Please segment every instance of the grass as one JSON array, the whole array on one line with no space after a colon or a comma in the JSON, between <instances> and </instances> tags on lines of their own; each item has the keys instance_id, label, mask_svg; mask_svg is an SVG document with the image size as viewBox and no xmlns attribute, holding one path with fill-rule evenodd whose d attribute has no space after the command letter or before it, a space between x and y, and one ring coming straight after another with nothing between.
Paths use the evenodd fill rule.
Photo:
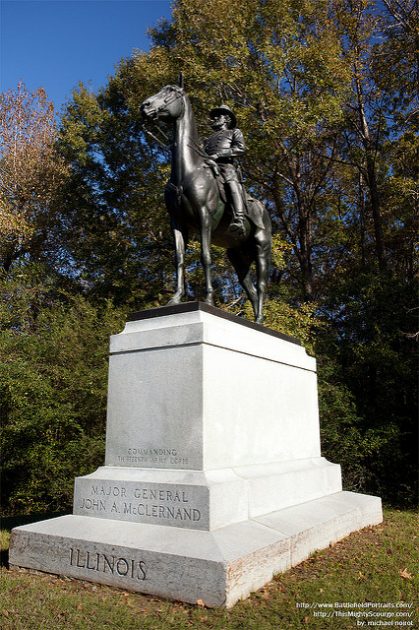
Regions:
<instances>
[{"instance_id":1,"label":"grass","mask_svg":"<svg viewBox=\"0 0 419 630\"><path fill-rule=\"evenodd\" d=\"M265 587L228 611L224 609L211 609L174 602L72 579L9 569L3 565L1 578L3 606L1 624L2 630L92 629L167 630L184 630L194 628L213 630L278 630L298 629L341 630L361 627L360 622L365 621L364 628L418 628L418 577L414 575L417 564L418 539L415 513L386 509L384 523L355 533L325 550L317 553L295 568L278 576ZM406 606L378 608L321 608L318 604L333 604L337 602L371 602L375 603L406 602ZM375 616L357 618L343 615L352 612L375 612ZM9 532L6 528L1 535L1 542L7 549ZM390 616L376 615L388 612ZM395 613L405 614L396 618Z\"/></svg>"}]
</instances>

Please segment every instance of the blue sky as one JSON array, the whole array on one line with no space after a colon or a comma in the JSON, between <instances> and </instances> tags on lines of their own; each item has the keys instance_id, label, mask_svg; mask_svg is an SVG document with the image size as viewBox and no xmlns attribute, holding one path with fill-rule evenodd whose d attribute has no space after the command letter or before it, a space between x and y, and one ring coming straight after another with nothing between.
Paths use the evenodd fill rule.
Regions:
<instances>
[{"instance_id":1,"label":"blue sky","mask_svg":"<svg viewBox=\"0 0 419 630\"><path fill-rule=\"evenodd\" d=\"M1 91L14 88L21 79L31 91L42 86L58 110L69 99L73 88L81 81L94 90L105 84L109 75L113 74L116 65L120 59L131 55L133 49L147 50L151 43L145 32L162 17L170 17L170 0L0 0L1 20L1 58L0 75Z\"/></svg>"}]
</instances>

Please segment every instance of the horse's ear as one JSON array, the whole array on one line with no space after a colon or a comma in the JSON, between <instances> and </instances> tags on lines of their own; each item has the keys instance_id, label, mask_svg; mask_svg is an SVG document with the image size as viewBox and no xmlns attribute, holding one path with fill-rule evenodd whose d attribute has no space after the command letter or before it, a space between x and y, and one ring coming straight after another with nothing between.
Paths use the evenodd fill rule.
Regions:
<instances>
[{"instance_id":1,"label":"horse's ear","mask_svg":"<svg viewBox=\"0 0 419 630\"><path fill-rule=\"evenodd\" d=\"M178 81L179 87L183 89L184 85L183 73L181 72L179 72L179 73Z\"/></svg>"}]
</instances>

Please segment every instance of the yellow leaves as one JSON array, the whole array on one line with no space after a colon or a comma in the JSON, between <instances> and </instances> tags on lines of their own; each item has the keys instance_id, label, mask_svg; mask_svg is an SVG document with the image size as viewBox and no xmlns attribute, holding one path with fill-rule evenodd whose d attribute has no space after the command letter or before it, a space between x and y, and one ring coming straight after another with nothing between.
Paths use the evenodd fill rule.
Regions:
<instances>
[{"instance_id":1,"label":"yellow leaves","mask_svg":"<svg viewBox=\"0 0 419 630\"><path fill-rule=\"evenodd\" d=\"M184 71L187 89L193 98L199 129L203 111L220 100L234 104L238 120L245 133L258 127L263 127L263 134L269 143L268 153L274 149L278 137L289 137L293 140L314 141L318 135L318 125L328 128L342 117L342 96L349 83L347 68L341 52L341 44L333 19L329 19L330 5L324 0L317 2L311 0L295 3L284 3L272 0L262 3L258 0L242 0L239 11L232 0L178 0L173 9L173 31L176 35L167 47L159 45L146 54L138 54L134 57L135 79L127 88L135 103L134 91L148 86L152 91L158 86L173 81L179 68Z\"/></svg>"},{"instance_id":2,"label":"yellow leaves","mask_svg":"<svg viewBox=\"0 0 419 630\"><path fill-rule=\"evenodd\" d=\"M175 51L171 51L182 63L182 67L190 72L198 84L200 80L208 85L214 78L209 76L211 72L218 69L238 79L247 68L247 60L249 56L248 41L251 37L251 32L255 12L254 3L248 1L241 3L239 12L234 3L229 0L208 0L204 2L196 2L196 0L184 0L176 5L173 13L175 21L177 34Z\"/></svg>"},{"instance_id":3,"label":"yellow leaves","mask_svg":"<svg viewBox=\"0 0 419 630\"><path fill-rule=\"evenodd\" d=\"M268 601L270 600L272 596L271 593L270 588L270 584L268 584L268 585L260 590L258 594L263 600Z\"/></svg>"},{"instance_id":4,"label":"yellow leaves","mask_svg":"<svg viewBox=\"0 0 419 630\"><path fill-rule=\"evenodd\" d=\"M312 353L312 344L315 331L322 327L322 323L316 318L316 312L317 304L308 302L301 304L297 309L284 302L273 299L268 299L265 304L265 319L264 324L269 328L285 334L297 337L305 346L308 351Z\"/></svg>"},{"instance_id":5,"label":"yellow leaves","mask_svg":"<svg viewBox=\"0 0 419 630\"><path fill-rule=\"evenodd\" d=\"M28 222L22 214L15 213L8 208L2 199L0 202L0 233L4 239L13 239L19 237L25 239L29 237L33 232L34 228Z\"/></svg>"},{"instance_id":6,"label":"yellow leaves","mask_svg":"<svg viewBox=\"0 0 419 630\"><path fill-rule=\"evenodd\" d=\"M10 540L10 533L8 530L2 529L0 531L0 550L3 551L7 550L9 548Z\"/></svg>"},{"instance_id":7,"label":"yellow leaves","mask_svg":"<svg viewBox=\"0 0 419 630\"><path fill-rule=\"evenodd\" d=\"M205 30L208 41L214 40L217 41L222 38L227 39L227 34L232 42L240 40L243 36L247 24L252 12L252 3L246 2L241 3L239 12L237 9L237 5L229 0L206 0L206 2L196 2L196 0L183 0L175 6L173 14L177 22L181 37L191 38L198 31L202 32L202 26L205 25Z\"/></svg>"},{"instance_id":8,"label":"yellow leaves","mask_svg":"<svg viewBox=\"0 0 419 630\"><path fill-rule=\"evenodd\" d=\"M123 596L124 596L124 600L123 600L126 606L130 608L136 608L135 604L129 596L131 594L127 593L124 593Z\"/></svg>"},{"instance_id":9,"label":"yellow leaves","mask_svg":"<svg viewBox=\"0 0 419 630\"><path fill-rule=\"evenodd\" d=\"M27 247L40 219L50 212L55 193L59 190L68 172L66 164L56 151L57 134L52 104L47 101L45 92L41 90L31 93L21 84L16 91L11 90L1 95L0 102L0 117L1 121L0 142L2 149L0 179L2 194L0 202L0 257L5 256L12 260Z\"/></svg>"},{"instance_id":10,"label":"yellow leaves","mask_svg":"<svg viewBox=\"0 0 419 630\"><path fill-rule=\"evenodd\" d=\"M290 254L292 250L292 245L284 240L278 232L272 236L272 263L276 268L280 269L284 269L286 265L286 261L285 259L286 255Z\"/></svg>"},{"instance_id":11,"label":"yellow leaves","mask_svg":"<svg viewBox=\"0 0 419 630\"><path fill-rule=\"evenodd\" d=\"M413 579L413 575L406 569L408 568L404 568L404 569L399 571L399 575L404 579L408 580L412 580Z\"/></svg>"}]
</instances>

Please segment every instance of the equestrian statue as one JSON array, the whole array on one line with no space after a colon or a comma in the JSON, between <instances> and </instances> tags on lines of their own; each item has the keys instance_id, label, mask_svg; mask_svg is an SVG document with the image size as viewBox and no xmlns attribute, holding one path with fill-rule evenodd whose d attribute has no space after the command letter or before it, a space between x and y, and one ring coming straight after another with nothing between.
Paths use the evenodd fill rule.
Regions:
<instances>
[{"instance_id":1,"label":"equestrian statue","mask_svg":"<svg viewBox=\"0 0 419 630\"><path fill-rule=\"evenodd\" d=\"M267 210L263 204L246 193L242 184L241 172L238 159L246 151L243 135L237 127L236 117L229 107L222 105L209 111L213 133L202 146L198 136L190 101L183 88L183 81L180 75L179 85L168 85L143 102L140 109L144 119L172 124L174 132L171 148L171 175L165 190L165 200L174 237L176 256L176 290L168 304L178 304L185 294L185 250L190 232L198 232L201 244L201 257L206 283L206 303L213 305L213 289L211 277L211 243L224 247L253 308L256 322L263 323L263 303L267 284L271 247L271 221ZM252 280L250 269L253 262L256 262L256 287Z\"/></svg>"}]
</instances>

